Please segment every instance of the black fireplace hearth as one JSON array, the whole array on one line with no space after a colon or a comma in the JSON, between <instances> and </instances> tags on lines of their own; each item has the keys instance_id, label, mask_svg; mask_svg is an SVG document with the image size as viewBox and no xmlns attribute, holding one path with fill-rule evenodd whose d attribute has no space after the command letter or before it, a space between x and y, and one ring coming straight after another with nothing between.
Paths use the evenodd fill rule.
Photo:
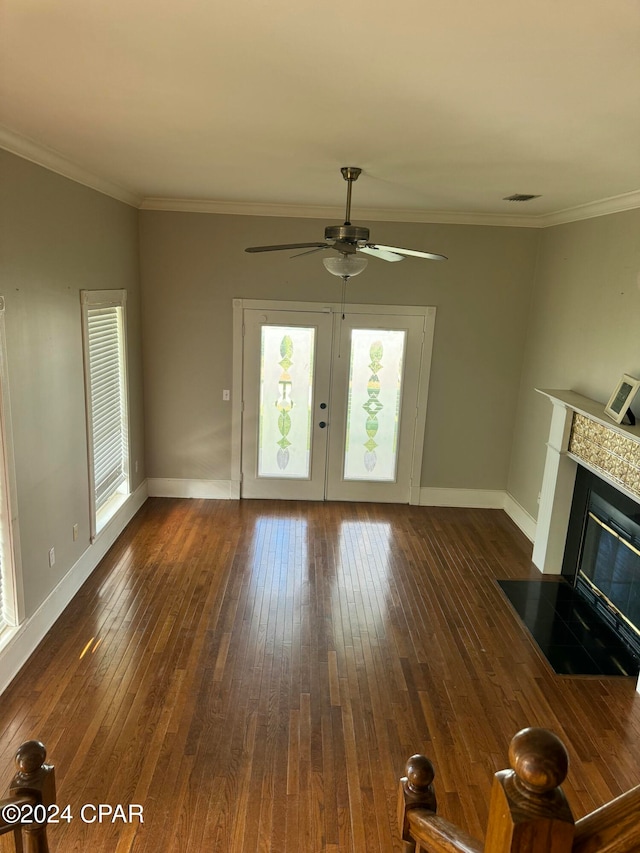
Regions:
<instances>
[{"instance_id":1,"label":"black fireplace hearth","mask_svg":"<svg viewBox=\"0 0 640 853\"><path fill-rule=\"evenodd\" d=\"M575 588L563 579L558 577L541 580L498 580L498 584L552 668L558 675L583 676L637 676L640 669L640 663L638 659L599 616L593 608Z\"/></svg>"}]
</instances>

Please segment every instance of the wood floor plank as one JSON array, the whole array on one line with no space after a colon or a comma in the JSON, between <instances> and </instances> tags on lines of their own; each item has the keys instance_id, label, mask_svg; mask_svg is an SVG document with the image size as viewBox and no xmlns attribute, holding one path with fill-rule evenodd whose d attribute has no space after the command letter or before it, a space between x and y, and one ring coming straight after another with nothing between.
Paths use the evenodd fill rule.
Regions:
<instances>
[{"instance_id":1,"label":"wood floor plank","mask_svg":"<svg viewBox=\"0 0 640 853\"><path fill-rule=\"evenodd\" d=\"M142 803L145 824L87 824L77 820L50 827L50 850L131 853L299 853L400 853L395 811L396 784L410 753L424 751L434 760L440 812L476 837L484 834L493 772L506 767L509 739L526 724L551 727L567 744L572 764L564 789L577 818L640 782L640 704L633 679L556 677L502 594L495 580L539 578L530 561L531 546L501 511L358 504L150 499L113 547L2 698L0 754L9 780L16 745L33 736L43 740L56 767L60 803L78 811L83 803Z\"/></svg>"}]
</instances>

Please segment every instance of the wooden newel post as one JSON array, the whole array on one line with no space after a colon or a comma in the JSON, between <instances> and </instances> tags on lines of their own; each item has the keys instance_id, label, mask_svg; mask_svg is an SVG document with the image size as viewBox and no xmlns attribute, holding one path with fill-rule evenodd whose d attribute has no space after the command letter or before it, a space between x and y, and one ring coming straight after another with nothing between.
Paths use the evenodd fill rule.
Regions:
<instances>
[{"instance_id":1,"label":"wooden newel post","mask_svg":"<svg viewBox=\"0 0 640 853\"><path fill-rule=\"evenodd\" d=\"M568 769L568 755L562 742L550 731L538 728L528 728L521 731L512 739L509 750L509 760L512 769L498 772L495 776L492 790L485 849L494 853L570 853L574 836L574 820L563 791L559 787L566 777Z\"/></svg>"},{"instance_id":2,"label":"wooden newel post","mask_svg":"<svg viewBox=\"0 0 640 853\"><path fill-rule=\"evenodd\" d=\"M45 808L34 807L34 818L37 822L22 827L26 842L24 849L25 853L48 853L49 849L46 834L47 820L47 807L55 803L56 795L54 767L45 763L46 749L42 743L35 739L22 744L16 753L15 760L17 771L10 785L10 796L26 795L34 798L37 804Z\"/></svg>"},{"instance_id":3,"label":"wooden newel post","mask_svg":"<svg viewBox=\"0 0 640 853\"><path fill-rule=\"evenodd\" d=\"M432 783L434 778L434 769L430 760L422 755L414 755L406 762L405 775L400 781L398 803L398 824L402 832L403 846L403 853L413 853L416 844L411 840L407 818L407 812L413 808L420 807L436 812L437 807L435 794Z\"/></svg>"}]
</instances>

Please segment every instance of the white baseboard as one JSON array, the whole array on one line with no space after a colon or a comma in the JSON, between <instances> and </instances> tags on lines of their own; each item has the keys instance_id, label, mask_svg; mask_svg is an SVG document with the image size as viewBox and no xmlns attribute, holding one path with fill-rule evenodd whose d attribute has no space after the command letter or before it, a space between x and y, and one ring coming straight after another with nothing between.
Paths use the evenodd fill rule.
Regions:
<instances>
[{"instance_id":1,"label":"white baseboard","mask_svg":"<svg viewBox=\"0 0 640 853\"><path fill-rule=\"evenodd\" d=\"M420 492L420 505L425 506L453 507L462 508L480 508L503 509L505 501L505 492L501 490L484 490L443 488L421 487Z\"/></svg>"},{"instance_id":2,"label":"white baseboard","mask_svg":"<svg viewBox=\"0 0 640 853\"><path fill-rule=\"evenodd\" d=\"M515 500L511 494L506 493L505 498L504 509L507 514L527 537L531 542L535 542L537 524L536 520Z\"/></svg>"},{"instance_id":3,"label":"white baseboard","mask_svg":"<svg viewBox=\"0 0 640 853\"><path fill-rule=\"evenodd\" d=\"M147 499L147 483L145 480L115 514L100 533L94 542L87 549L53 590L32 616L28 617L15 631L0 652L0 693L6 689L72 599L97 566L116 539Z\"/></svg>"},{"instance_id":4,"label":"white baseboard","mask_svg":"<svg viewBox=\"0 0 640 853\"><path fill-rule=\"evenodd\" d=\"M202 498L209 499L238 499L240 495L240 483L232 480L205 480L170 478L148 478L148 492L150 497Z\"/></svg>"},{"instance_id":5,"label":"white baseboard","mask_svg":"<svg viewBox=\"0 0 640 853\"><path fill-rule=\"evenodd\" d=\"M481 490L421 487L420 492L420 505L446 507L503 509L531 542L535 541L536 529L536 520L507 492L500 490Z\"/></svg>"}]
</instances>

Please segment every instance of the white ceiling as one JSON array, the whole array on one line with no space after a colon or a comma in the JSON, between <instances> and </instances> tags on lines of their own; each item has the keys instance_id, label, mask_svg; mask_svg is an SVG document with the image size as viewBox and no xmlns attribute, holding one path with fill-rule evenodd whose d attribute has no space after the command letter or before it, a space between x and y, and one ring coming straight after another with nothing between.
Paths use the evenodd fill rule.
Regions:
<instances>
[{"instance_id":1,"label":"white ceiling","mask_svg":"<svg viewBox=\"0 0 640 853\"><path fill-rule=\"evenodd\" d=\"M262 212L327 213L318 208L343 209L345 188L338 167L357 164L365 171L354 189L354 211L398 218L428 218L434 210L444 222L458 215L519 216L548 221L640 206L640 1L631 0L372 0L367 5L323 0L69 0L0 0L0 145L142 206L198 208L188 199L203 202L201 209ZM526 204L501 200L514 192L542 195Z\"/></svg>"}]
</instances>

